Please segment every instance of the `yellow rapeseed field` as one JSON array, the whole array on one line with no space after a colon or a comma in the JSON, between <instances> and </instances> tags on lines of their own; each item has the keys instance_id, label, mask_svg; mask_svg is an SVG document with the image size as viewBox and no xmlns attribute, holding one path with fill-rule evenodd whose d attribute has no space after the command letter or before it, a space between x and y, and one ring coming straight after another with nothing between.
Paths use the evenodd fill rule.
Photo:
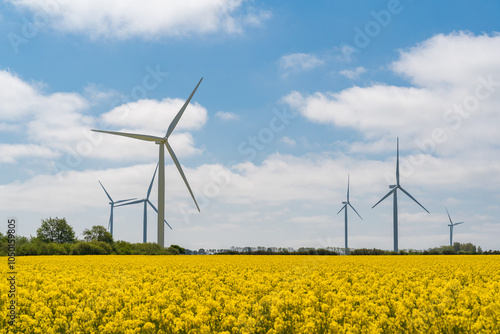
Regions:
<instances>
[{"instance_id":1,"label":"yellow rapeseed field","mask_svg":"<svg viewBox=\"0 0 500 334\"><path fill-rule=\"evenodd\" d=\"M17 257L17 281L18 297L17 322L12 326L7 323L7 257L0 258L2 277L0 285L0 333L473 333L500 333L500 256L267 256L39 256L41 257Z\"/></svg>"}]
</instances>

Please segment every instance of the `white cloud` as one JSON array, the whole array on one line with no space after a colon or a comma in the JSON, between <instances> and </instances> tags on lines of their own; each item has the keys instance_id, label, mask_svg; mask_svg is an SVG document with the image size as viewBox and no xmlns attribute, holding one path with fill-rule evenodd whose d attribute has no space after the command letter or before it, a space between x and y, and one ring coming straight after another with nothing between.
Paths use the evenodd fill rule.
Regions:
<instances>
[{"instance_id":1,"label":"white cloud","mask_svg":"<svg viewBox=\"0 0 500 334\"><path fill-rule=\"evenodd\" d=\"M285 136L281 138L280 141L289 146L296 146L296 141L293 139L287 136Z\"/></svg>"},{"instance_id":2,"label":"white cloud","mask_svg":"<svg viewBox=\"0 0 500 334\"><path fill-rule=\"evenodd\" d=\"M271 16L267 11L254 9L243 0L214 0L200 1L196 0L170 1L153 0L133 1L109 0L104 6L101 1L93 0L53 1L49 2L42 0L10 0L11 3L20 8L25 8L44 16L51 26L61 31L86 34L94 38L115 38L124 39L136 36L149 39L163 36L176 37L197 34L207 34L220 32L229 33L239 33L247 26L256 26Z\"/></svg>"},{"instance_id":3,"label":"white cloud","mask_svg":"<svg viewBox=\"0 0 500 334\"><path fill-rule=\"evenodd\" d=\"M495 56L500 54L500 36L475 36L465 33L437 35L410 49L401 53L400 59L391 64L391 68L397 73L406 76L416 87L408 87L377 84L365 87L354 87L335 92L317 92L313 94L303 94L293 91L282 100L312 122L327 124L354 129L371 141L385 141L389 138L393 139L398 136L405 136L404 140L411 149L418 147L424 152L432 154L468 154L477 158L479 146L481 151L493 148L500 139L500 133L495 130L495 124L500 124L500 114L497 107L500 100L500 58ZM484 133L491 133L492 137L483 136Z\"/></svg>"},{"instance_id":4,"label":"white cloud","mask_svg":"<svg viewBox=\"0 0 500 334\"><path fill-rule=\"evenodd\" d=\"M476 36L467 32L460 32L447 35L440 34L428 39L414 47L400 52L400 59L390 66L395 72L405 76L414 84L423 87L430 87L435 88L449 85L467 87L476 83L479 76L487 76L493 74L499 82L498 74L500 70L500 36L497 32L491 36L487 35Z\"/></svg>"},{"instance_id":5,"label":"white cloud","mask_svg":"<svg viewBox=\"0 0 500 334\"><path fill-rule=\"evenodd\" d=\"M52 159L57 158L60 154L51 150L47 148L36 145L31 144L27 145L19 144L15 144L11 145L7 144L0 144L0 152L3 152L0 156L0 162L5 163L13 163L22 158L39 158Z\"/></svg>"},{"instance_id":6,"label":"white cloud","mask_svg":"<svg viewBox=\"0 0 500 334\"><path fill-rule=\"evenodd\" d=\"M320 59L316 56L312 54L298 53L294 53L281 57L280 62L280 67L285 71L291 71L295 72L312 70L313 69L324 64L324 61Z\"/></svg>"},{"instance_id":7,"label":"white cloud","mask_svg":"<svg viewBox=\"0 0 500 334\"><path fill-rule=\"evenodd\" d=\"M301 216L293 217L288 221L292 223L307 224L305 225L312 224L325 224L329 223L330 224L334 222L334 221L331 216L321 215L323 216L319 216L315 215L317 216Z\"/></svg>"},{"instance_id":8,"label":"white cloud","mask_svg":"<svg viewBox=\"0 0 500 334\"><path fill-rule=\"evenodd\" d=\"M239 116L238 115L234 113L228 112L219 111L214 115L218 118L224 121L238 120L239 118Z\"/></svg>"},{"instance_id":9,"label":"white cloud","mask_svg":"<svg viewBox=\"0 0 500 334\"><path fill-rule=\"evenodd\" d=\"M34 83L30 84L24 81L15 74L4 70L0 70L0 99L2 103L0 106L0 120L20 120L27 116L38 116L43 114L70 113L81 110L87 107L88 103L85 99L78 95L73 93L57 93L46 95L40 90L41 84Z\"/></svg>"},{"instance_id":10,"label":"white cloud","mask_svg":"<svg viewBox=\"0 0 500 334\"><path fill-rule=\"evenodd\" d=\"M121 105L106 113L101 116L102 123L110 127L132 128L145 133L154 135L151 131L159 135L164 136L168 127L173 119L186 101L179 99L166 98L161 101L145 99ZM177 125L174 131L190 131L197 130L204 126L208 118L206 109L196 102L192 102L185 110L181 119Z\"/></svg>"},{"instance_id":11,"label":"white cloud","mask_svg":"<svg viewBox=\"0 0 500 334\"><path fill-rule=\"evenodd\" d=\"M47 160L53 164L63 164L55 170L78 167L84 159L89 157L122 161L149 161L158 155L158 149L153 145L148 146L145 142L94 133L89 129L103 126L111 127L115 130L164 136L171 121L185 101L180 99L166 98L161 101L151 100L142 100L122 105L98 117L87 115L92 106L103 99L107 100L107 93L100 93L94 86L90 95L87 87L86 92L93 100L89 100L76 93L59 92L47 94L42 91L39 83L30 84L9 71L0 71L0 100L6 101L0 107L0 120L6 120L8 123L0 123L0 128L16 133L26 133L23 143L5 146L6 153L0 161L13 163L19 158L31 155ZM178 156L187 156L201 153L195 146L194 139L188 131L195 131L204 126L208 118L206 109L198 103L194 102L189 105L170 139L171 144ZM60 157L59 163L53 160Z\"/></svg>"},{"instance_id":12,"label":"white cloud","mask_svg":"<svg viewBox=\"0 0 500 334\"><path fill-rule=\"evenodd\" d=\"M340 74L352 80L358 79L360 76L362 74L366 72L366 69L363 67L358 67L353 70L345 70L339 71Z\"/></svg>"},{"instance_id":13,"label":"white cloud","mask_svg":"<svg viewBox=\"0 0 500 334\"><path fill-rule=\"evenodd\" d=\"M405 126L405 132L420 132L422 125L431 122L439 121L446 106L445 101L428 91L414 88L379 85L368 87L354 87L346 89L338 93L317 93L305 96L298 92L292 92L283 99L292 109L297 110L305 117L310 120L319 123L333 124L340 127L348 127L363 131L367 137L379 136L381 132L395 134L399 133L401 128Z\"/></svg>"}]
</instances>

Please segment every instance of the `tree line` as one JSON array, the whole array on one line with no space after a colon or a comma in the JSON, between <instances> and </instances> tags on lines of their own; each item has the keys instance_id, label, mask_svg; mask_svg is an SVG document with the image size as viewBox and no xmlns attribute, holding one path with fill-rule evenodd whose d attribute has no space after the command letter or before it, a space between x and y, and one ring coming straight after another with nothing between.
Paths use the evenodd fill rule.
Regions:
<instances>
[{"instance_id":1,"label":"tree line","mask_svg":"<svg viewBox=\"0 0 500 334\"><path fill-rule=\"evenodd\" d=\"M16 255L20 256L27 255L106 255L110 254L123 255L210 255L214 254L229 255L342 255L346 253L345 248L335 247L317 248L303 247L296 250L292 248L264 247L232 247L228 249L207 249L191 250L175 245L164 248L155 243L131 243L124 241L114 241L112 235L102 226L97 225L83 231L83 241L77 238L73 229L64 218L56 218L43 219L35 237L16 236ZM482 248L471 243L462 243L456 242L451 246L442 246L425 250L401 250L397 252L378 249L348 249L346 254L357 255L427 255L478 254L500 254L498 250L491 250L483 252ZM0 233L0 256L7 256L7 236Z\"/></svg>"},{"instance_id":2,"label":"tree line","mask_svg":"<svg viewBox=\"0 0 500 334\"><path fill-rule=\"evenodd\" d=\"M355 255L438 255L471 254L486 254L484 255L495 254L500 255L500 251L496 250L483 251L480 246L476 246L471 243L463 243L455 242L453 246L442 246L425 250L417 250L413 249L405 250L401 250L397 252L373 248L374 249L361 248L363 249L348 249L347 251L343 248L337 247L315 248L302 247L296 250L292 248L280 248L272 247L268 248L262 247L231 247L231 249L214 249L205 251L202 248L203 254L217 254L240 255L342 255L346 254Z\"/></svg>"},{"instance_id":3,"label":"tree line","mask_svg":"<svg viewBox=\"0 0 500 334\"><path fill-rule=\"evenodd\" d=\"M57 217L42 220L41 225L36 232L36 237L32 237L16 236L16 256L33 255L107 255L111 254L122 255L176 255L185 253L185 249L177 245L172 245L168 248L164 248L155 243L131 243L124 241L114 241L112 235L107 231L105 227L97 225L83 231L83 241L77 238L73 229L68 223L65 218L61 219ZM0 256L7 256L7 235L0 233Z\"/></svg>"}]
</instances>

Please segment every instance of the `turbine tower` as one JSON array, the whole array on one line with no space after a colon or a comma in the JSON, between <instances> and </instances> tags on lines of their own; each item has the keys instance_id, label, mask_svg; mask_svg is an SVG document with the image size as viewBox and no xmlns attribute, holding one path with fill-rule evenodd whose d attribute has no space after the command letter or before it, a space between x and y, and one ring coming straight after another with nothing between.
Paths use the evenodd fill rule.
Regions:
<instances>
[{"instance_id":1,"label":"turbine tower","mask_svg":"<svg viewBox=\"0 0 500 334\"><path fill-rule=\"evenodd\" d=\"M160 246L164 247L164 231L165 209L165 160L164 153L166 148L178 170L193 199L198 211L200 210L195 198L180 164L168 141L169 137L175 128L189 103L203 79L202 77L191 94L170 124L164 137L159 137L150 135L127 133L92 129L92 131L99 132L128 137L141 140L153 142L159 145L159 167L158 190L158 202L157 241Z\"/></svg>"},{"instance_id":2,"label":"turbine tower","mask_svg":"<svg viewBox=\"0 0 500 334\"><path fill-rule=\"evenodd\" d=\"M362 219L362 218L352 205L350 204L349 197L349 174L348 176L347 195L347 200L344 202L342 202L343 206L339 211L337 214L338 214L343 210L345 210L345 249L344 251L346 255L348 251L348 215L347 210L348 212L348 206L350 206L358 216Z\"/></svg>"},{"instance_id":3,"label":"turbine tower","mask_svg":"<svg viewBox=\"0 0 500 334\"><path fill-rule=\"evenodd\" d=\"M143 243L147 243L147 206L148 202L149 204L154 210L154 211L158 213L157 209L154 205L149 199L149 198L152 188L155 176L158 168L158 163L157 165L154 174L148 189L146 198L139 200L134 201L127 203L121 204L115 206L117 207L125 205L141 203L144 203L143 224ZM172 228L165 219L164 221L171 230L172 230Z\"/></svg>"},{"instance_id":4,"label":"turbine tower","mask_svg":"<svg viewBox=\"0 0 500 334\"><path fill-rule=\"evenodd\" d=\"M405 190L401 187L400 183L399 168L399 138L397 138L397 151L396 174L396 185L390 185L389 187L391 190L380 200L371 208L373 208L393 193L393 225L394 251L398 253L398 219L397 196L397 190L400 190L409 197L428 213L430 212L424 207L413 197Z\"/></svg>"},{"instance_id":5,"label":"turbine tower","mask_svg":"<svg viewBox=\"0 0 500 334\"><path fill-rule=\"evenodd\" d=\"M115 202L113 200L100 181L98 179L98 181L106 194L110 201L109 203L111 207L109 223L108 224L108 229L110 232L113 237L113 213L115 205L116 204L129 201L136 199L136 198L121 200ZM118 205L116 206L128 205L133 203L123 203L125 204Z\"/></svg>"},{"instance_id":6,"label":"turbine tower","mask_svg":"<svg viewBox=\"0 0 500 334\"><path fill-rule=\"evenodd\" d=\"M453 246L453 227L460 224L465 223L463 222L453 223L449 213L446 207L445 208L446 210L449 218L450 224L447 226L450 226L450 246Z\"/></svg>"}]
</instances>

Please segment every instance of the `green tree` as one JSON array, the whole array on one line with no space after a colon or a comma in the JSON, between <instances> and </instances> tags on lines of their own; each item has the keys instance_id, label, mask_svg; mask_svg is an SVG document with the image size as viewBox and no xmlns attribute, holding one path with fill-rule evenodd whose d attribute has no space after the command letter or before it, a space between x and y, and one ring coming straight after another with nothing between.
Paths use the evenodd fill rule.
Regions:
<instances>
[{"instance_id":1,"label":"green tree","mask_svg":"<svg viewBox=\"0 0 500 334\"><path fill-rule=\"evenodd\" d=\"M181 247L178 245L171 245L170 248L173 248L178 250L179 254L186 254L186 252L185 248Z\"/></svg>"},{"instance_id":2,"label":"green tree","mask_svg":"<svg viewBox=\"0 0 500 334\"><path fill-rule=\"evenodd\" d=\"M89 230L90 229L85 229L83 232L84 240L88 242L93 241L99 241L111 244L114 242L113 238L110 232L108 232L104 226L96 225Z\"/></svg>"},{"instance_id":3,"label":"green tree","mask_svg":"<svg viewBox=\"0 0 500 334\"><path fill-rule=\"evenodd\" d=\"M57 218L50 218L42 220L41 227L37 229L37 239L43 242L48 243L72 243L76 241L75 234L73 228L67 223L65 218L60 219L56 217Z\"/></svg>"}]
</instances>

